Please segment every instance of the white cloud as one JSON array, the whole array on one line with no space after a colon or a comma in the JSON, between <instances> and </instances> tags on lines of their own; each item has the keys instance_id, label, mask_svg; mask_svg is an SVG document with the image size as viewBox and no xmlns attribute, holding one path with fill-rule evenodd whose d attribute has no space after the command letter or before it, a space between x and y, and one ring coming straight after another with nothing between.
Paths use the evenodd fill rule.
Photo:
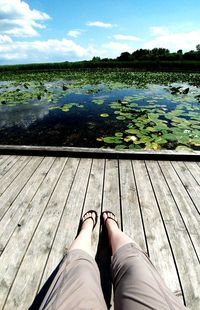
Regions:
<instances>
[{"instance_id":1,"label":"white cloud","mask_svg":"<svg viewBox=\"0 0 200 310\"><path fill-rule=\"evenodd\" d=\"M82 33L82 30L72 30L68 31L67 35L71 37L75 38L79 37Z\"/></svg>"},{"instance_id":2,"label":"white cloud","mask_svg":"<svg viewBox=\"0 0 200 310\"><path fill-rule=\"evenodd\" d=\"M51 39L44 41L39 41L41 40L31 42L27 41L18 41L12 42L5 44L0 44L0 62L6 62L6 60L11 60L17 62L17 63L38 62L38 59L40 62L51 61L61 61L68 60L72 58L72 60L77 59L77 60L82 59L91 59L95 55L103 55L103 52L96 49L91 45L84 47L80 45L75 43L73 40L69 40L65 38L61 40Z\"/></svg>"},{"instance_id":3,"label":"white cloud","mask_svg":"<svg viewBox=\"0 0 200 310\"><path fill-rule=\"evenodd\" d=\"M45 28L43 22L51 18L45 12L41 12L35 9L31 9L28 4L24 1L20 0L0 0L0 34L5 35L23 37L29 37L38 35L36 28L41 28L39 29Z\"/></svg>"},{"instance_id":4,"label":"white cloud","mask_svg":"<svg viewBox=\"0 0 200 310\"><path fill-rule=\"evenodd\" d=\"M130 44L120 42L112 41L99 45L95 46L91 44L86 46L81 45L76 43L70 39L64 38L60 40L55 39L28 41L17 41L3 42L3 40L0 44L0 63L25 63L38 62L65 61L88 60L93 58L93 56L98 56L102 58L107 57L112 58L117 57L123 52L127 51L131 53L136 49Z\"/></svg>"},{"instance_id":5,"label":"white cloud","mask_svg":"<svg viewBox=\"0 0 200 310\"><path fill-rule=\"evenodd\" d=\"M11 43L12 41L12 40L9 36L5 35L1 35L0 33L0 44Z\"/></svg>"},{"instance_id":6,"label":"white cloud","mask_svg":"<svg viewBox=\"0 0 200 310\"><path fill-rule=\"evenodd\" d=\"M104 28L108 28L117 27L117 26L116 24L106 23L99 21L92 21L94 22L89 22L85 25L90 26L92 26Z\"/></svg>"},{"instance_id":7,"label":"white cloud","mask_svg":"<svg viewBox=\"0 0 200 310\"><path fill-rule=\"evenodd\" d=\"M136 36L130 35L116 34L115 36L114 34L114 38L117 40L130 41L135 41L140 40L140 38Z\"/></svg>"},{"instance_id":8,"label":"white cloud","mask_svg":"<svg viewBox=\"0 0 200 310\"><path fill-rule=\"evenodd\" d=\"M188 32L170 32L167 28L161 27L157 27L159 29L155 29L156 27L152 27L154 31L155 37L154 39L146 42L143 47L146 48L151 49L156 47L160 47L167 48L171 51L176 51L180 49L182 49L185 51L191 50L195 50L196 46L199 42L200 34L200 29ZM163 32L162 29L166 29Z\"/></svg>"},{"instance_id":9,"label":"white cloud","mask_svg":"<svg viewBox=\"0 0 200 310\"><path fill-rule=\"evenodd\" d=\"M110 42L107 43L102 45L102 48L108 50L107 53L108 54L110 54L110 51L112 51L110 57L115 57L119 56L122 52L127 52L132 53L135 49L134 47L128 44L124 43L110 41Z\"/></svg>"},{"instance_id":10,"label":"white cloud","mask_svg":"<svg viewBox=\"0 0 200 310\"><path fill-rule=\"evenodd\" d=\"M45 105L39 105L41 106L36 106L32 107L29 109L20 109L16 111L13 113L12 109L8 109L6 113L1 113L0 116L0 127L9 128L14 126L18 126L23 128L27 128L34 123L38 121L38 119L42 119L47 115L49 114L49 110L47 106Z\"/></svg>"},{"instance_id":11,"label":"white cloud","mask_svg":"<svg viewBox=\"0 0 200 310\"><path fill-rule=\"evenodd\" d=\"M163 35L167 35L169 32L167 28L165 27L158 26L154 26L150 28L151 34L152 36Z\"/></svg>"}]
</instances>

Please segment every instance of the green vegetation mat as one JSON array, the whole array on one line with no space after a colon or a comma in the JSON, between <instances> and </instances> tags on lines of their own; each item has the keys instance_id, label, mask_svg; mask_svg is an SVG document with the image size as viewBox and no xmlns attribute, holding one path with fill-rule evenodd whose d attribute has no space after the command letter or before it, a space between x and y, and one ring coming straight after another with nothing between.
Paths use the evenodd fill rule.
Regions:
<instances>
[{"instance_id":1,"label":"green vegetation mat","mask_svg":"<svg viewBox=\"0 0 200 310\"><path fill-rule=\"evenodd\" d=\"M58 139L61 145L99 147L110 147L118 149L145 149L149 150L172 149L181 150L200 149L200 74L196 73L142 72L135 72L119 69L114 70L106 69L96 70L76 70L41 72L23 72L19 73L9 72L1 73L0 90L0 108L1 112L0 123L0 130L2 134L8 133L8 127L11 133L12 123L8 126L4 119L8 116L20 115L20 110L37 108L45 110L44 119L49 123L58 116L66 119L65 124L55 137L55 144ZM48 131L43 133L41 128L41 134L46 135L41 143L49 145ZM68 124L77 119L80 123L74 126ZM78 129L83 132L87 125L89 129L85 131L85 135L77 133ZM66 134L65 141L60 138L65 130ZM18 119L18 130L23 127ZM16 122L13 121L13 130L16 130ZM53 127L53 121L49 126L50 132ZM85 117L85 124L81 126L82 122ZM9 134L5 141L9 141ZM24 124L24 118L20 121Z\"/></svg>"}]
</instances>

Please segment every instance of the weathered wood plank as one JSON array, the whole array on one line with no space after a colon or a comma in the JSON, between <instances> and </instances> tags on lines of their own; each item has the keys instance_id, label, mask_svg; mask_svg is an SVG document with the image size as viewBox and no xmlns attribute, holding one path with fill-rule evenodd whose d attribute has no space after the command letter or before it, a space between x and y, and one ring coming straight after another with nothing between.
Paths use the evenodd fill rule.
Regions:
<instances>
[{"instance_id":1,"label":"weathered wood plank","mask_svg":"<svg viewBox=\"0 0 200 310\"><path fill-rule=\"evenodd\" d=\"M196 180L194 179L192 175L183 162L172 162L172 165L176 171L190 197L192 200L200 215L200 186Z\"/></svg>"},{"instance_id":2,"label":"weathered wood plank","mask_svg":"<svg viewBox=\"0 0 200 310\"><path fill-rule=\"evenodd\" d=\"M10 157L10 155L0 155L0 165Z\"/></svg>"},{"instance_id":3,"label":"weathered wood plank","mask_svg":"<svg viewBox=\"0 0 200 310\"><path fill-rule=\"evenodd\" d=\"M50 253L44 273L41 283L40 288L41 288L52 272L56 267L63 257L69 247L76 236L77 231L79 222L82 212L87 186L90 171L91 167L92 161L91 159L81 159L76 173L75 178L70 191L62 216Z\"/></svg>"},{"instance_id":4,"label":"weathered wood plank","mask_svg":"<svg viewBox=\"0 0 200 310\"><path fill-rule=\"evenodd\" d=\"M41 163L35 171L32 177L28 181L7 212L0 222L0 226L5 228L0 231L0 251L2 252L6 245L10 237L17 226L24 212L36 193L53 163L55 158L50 157L46 157Z\"/></svg>"},{"instance_id":5,"label":"weathered wood plank","mask_svg":"<svg viewBox=\"0 0 200 310\"><path fill-rule=\"evenodd\" d=\"M136 179L136 184L138 192L142 214L144 222L144 226L147 239L149 254L152 261L155 265L158 270L163 277L168 287L174 292L180 291L180 285L178 279L177 274L172 255L165 230L163 224L158 207L154 194L146 167L144 161L133 161L133 167Z\"/></svg>"},{"instance_id":6,"label":"weathered wood plank","mask_svg":"<svg viewBox=\"0 0 200 310\"><path fill-rule=\"evenodd\" d=\"M152 183L155 193L162 215L164 221L171 246L178 271L182 288L183 288L183 295L187 306L191 309L198 309L200 304L199 290L200 284L200 270L198 260L195 253L190 239L187 231L172 195L169 188L159 167L157 162L150 161L146 161L147 167ZM176 296L177 295L181 294L181 292L176 292Z\"/></svg>"},{"instance_id":7,"label":"weathered wood plank","mask_svg":"<svg viewBox=\"0 0 200 310\"><path fill-rule=\"evenodd\" d=\"M10 164L15 157L0 155L0 163L4 164L2 170L6 167L0 180L0 215L6 202L8 208L0 223L0 244L4 250L0 258L0 310L6 301L5 309L23 309L28 308L36 293L57 265L74 238L76 234L79 220L82 214L90 209L95 209L99 214L101 209L113 211L122 222L123 230L135 240L145 250L145 237L151 258L167 284L177 295L181 295L181 286L188 309L195 310L200 307L199 287L200 271L197 253L199 253L199 214L194 205L199 206L200 166L198 162L172 163L167 162L141 161L92 159L81 159L79 164L78 158L56 159L48 173L48 167L52 159L45 158L36 165L30 157L18 157L14 165ZM93 235L93 251L95 254L99 233L99 221ZM25 171L30 173L25 182ZM44 161L48 163L45 168ZM20 185L22 179L24 185ZM187 169L183 169L184 165Z\"/></svg>"},{"instance_id":8,"label":"weathered wood plank","mask_svg":"<svg viewBox=\"0 0 200 310\"><path fill-rule=\"evenodd\" d=\"M13 285L6 303L5 309L10 309L14 308L21 309L28 309L32 302L37 291L46 263L57 229L71 187L78 164L78 160L69 158L59 179L55 189L47 206L29 247L21 265ZM29 268L33 264L34 269Z\"/></svg>"},{"instance_id":9,"label":"weathered wood plank","mask_svg":"<svg viewBox=\"0 0 200 310\"><path fill-rule=\"evenodd\" d=\"M119 160L120 179L121 195L122 218L123 220L123 231L128 235L145 251L147 251L143 227L138 199L136 186L132 168L132 164L130 160Z\"/></svg>"},{"instance_id":10,"label":"weathered wood plank","mask_svg":"<svg viewBox=\"0 0 200 310\"><path fill-rule=\"evenodd\" d=\"M183 185L170 162L160 161L159 162L160 166L163 173L170 189L172 193L180 212L189 233L195 249L199 260L200 260L200 231L199 233L200 221L199 214L192 201L185 189Z\"/></svg>"},{"instance_id":11,"label":"weathered wood plank","mask_svg":"<svg viewBox=\"0 0 200 310\"><path fill-rule=\"evenodd\" d=\"M197 162L184 162L186 166L195 179L198 183L200 186L200 167Z\"/></svg>"},{"instance_id":12,"label":"weathered wood plank","mask_svg":"<svg viewBox=\"0 0 200 310\"><path fill-rule=\"evenodd\" d=\"M18 195L27 182L41 162L43 158L41 157L35 157L28 161L27 163L23 170L21 171L12 183L8 186L6 190L0 197L0 206L1 204L0 213L0 219L2 218Z\"/></svg>"},{"instance_id":13,"label":"weathered wood plank","mask_svg":"<svg viewBox=\"0 0 200 310\"><path fill-rule=\"evenodd\" d=\"M0 178L2 178L6 173L15 163L20 157L21 156L11 156L7 158L4 162L0 164Z\"/></svg>"},{"instance_id":14,"label":"weathered wood plank","mask_svg":"<svg viewBox=\"0 0 200 310\"><path fill-rule=\"evenodd\" d=\"M3 307L12 285L28 246L29 245L35 231L53 191L65 164L66 160L65 158L57 158L54 163L49 172L45 178L38 191L34 198L29 205L20 221L20 227L16 228L5 249L0 258L0 307ZM30 264L29 268L33 268L33 264Z\"/></svg>"},{"instance_id":15,"label":"weathered wood plank","mask_svg":"<svg viewBox=\"0 0 200 310\"><path fill-rule=\"evenodd\" d=\"M107 210L113 212L116 216L120 227L122 228L121 209L120 193L119 174L118 160L112 159L106 159L105 172L104 185L103 200L102 211L106 211ZM114 310L113 297L113 290L111 290L111 310ZM103 256L102 259L101 265L105 265ZM106 255L105 259L106 265L108 262L108 258ZM109 274L109 269L105 271ZM106 279L106 274L102 276ZM111 280L108 277L107 281ZM106 288L110 290L110 287Z\"/></svg>"},{"instance_id":16,"label":"weathered wood plank","mask_svg":"<svg viewBox=\"0 0 200 310\"><path fill-rule=\"evenodd\" d=\"M23 169L28 163L31 159L32 157L23 156L19 158L19 159L11 169L4 175L2 179L0 179L0 185L1 183L0 190L0 197L3 193L15 179L20 173Z\"/></svg>"},{"instance_id":17,"label":"weathered wood plank","mask_svg":"<svg viewBox=\"0 0 200 310\"><path fill-rule=\"evenodd\" d=\"M135 150L137 151L127 149L123 150L109 149L94 148L76 147L62 147L44 146L12 145L0 145L0 153L7 154L17 154L26 155L55 156L65 156L95 158L130 159L140 159L165 160L183 160L198 161L200 156L200 151L186 151L164 150Z\"/></svg>"},{"instance_id":18,"label":"weathered wood plank","mask_svg":"<svg viewBox=\"0 0 200 310\"><path fill-rule=\"evenodd\" d=\"M101 213L102 201L103 187L104 171L105 161L100 159L93 159L92 167L89 179L89 182L87 190L85 202L83 212L83 214L89 210L92 209L96 210L97 214L100 215ZM96 254L98 242L99 233L100 225L100 221L98 217L98 221L92 235L92 246L93 254Z\"/></svg>"},{"instance_id":19,"label":"weathered wood plank","mask_svg":"<svg viewBox=\"0 0 200 310\"><path fill-rule=\"evenodd\" d=\"M119 180L118 161L116 160L112 160L106 159L105 174L104 186L103 201L103 206L102 211L104 211L108 210L114 213L116 216L118 220L120 227L121 225L121 214L120 197Z\"/></svg>"}]
</instances>

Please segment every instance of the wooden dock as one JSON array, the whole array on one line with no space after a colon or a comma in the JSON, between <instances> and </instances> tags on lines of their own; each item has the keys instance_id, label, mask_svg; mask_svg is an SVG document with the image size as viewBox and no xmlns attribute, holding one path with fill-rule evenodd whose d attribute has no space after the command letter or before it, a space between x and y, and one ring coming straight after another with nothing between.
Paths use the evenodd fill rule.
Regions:
<instances>
[{"instance_id":1,"label":"wooden dock","mask_svg":"<svg viewBox=\"0 0 200 310\"><path fill-rule=\"evenodd\" d=\"M102 210L112 210L119 219L122 229L136 241L149 255L169 287L187 306L191 310L200 309L200 163L197 158L193 161L181 161L125 159L108 159L42 156L0 155L0 309L10 310L17 309L27 310L38 292L59 262L76 235L81 215L89 209L95 209L100 214ZM93 249L95 254L98 244L99 232L101 227L97 224L93 237Z\"/></svg>"}]
</instances>

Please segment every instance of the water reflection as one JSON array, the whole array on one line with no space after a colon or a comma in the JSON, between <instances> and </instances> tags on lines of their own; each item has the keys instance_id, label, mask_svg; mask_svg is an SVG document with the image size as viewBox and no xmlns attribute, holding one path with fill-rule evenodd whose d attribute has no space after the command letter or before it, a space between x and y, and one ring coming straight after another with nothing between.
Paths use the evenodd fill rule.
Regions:
<instances>
[{"instance_id":1,"label":"water reflection","mask_svg":"<svg viewBox=\"0 0 200 310\"><path fill-rule=\"evenodd\" d=\"M25 129L29 127L32 124L42 119L49 114L49 111L48 106L34 106L22 105L24 106L10 107L6 107L3 109L1 109L0 116L0 128L4 129L13 127L18 126L16 127L21 127Z\"/></svg>"},{"instance_id":2,"label":"water reflection","mask_svg":"<svg viewBox=\"0 0 200 310\"><path fill-rule=\"evenodd\" d=\"M60 80L59 82L42 84L40 88L40 93L36 93L37 96L31 99L24 96L24 102L15 102L12 96L0 106L0 144L16 144L70 146L95 147L108 147L123 149L156 149L165 148L174 149L177 147L187 146L191 148L200 148L200 107L197 99L198 89L187 84L181 84L180 91L173 94L169 87L161 85L147 85L143 89L135 87L116 89L109 89L104 85L95 86L89 85L77 88L73 90L68 88L64 90ZM183 91L187 86L189 86L189 93L185 94ZM25 88L24 93L31 93L30 88ZM6 84L0 84L1 88L6 87ZM177 87L177 84L171 84L171 87ZM54 86L57 90L53 92ZM60 86L60 91L56 88Z\"/></svg>"}]
</instances>

